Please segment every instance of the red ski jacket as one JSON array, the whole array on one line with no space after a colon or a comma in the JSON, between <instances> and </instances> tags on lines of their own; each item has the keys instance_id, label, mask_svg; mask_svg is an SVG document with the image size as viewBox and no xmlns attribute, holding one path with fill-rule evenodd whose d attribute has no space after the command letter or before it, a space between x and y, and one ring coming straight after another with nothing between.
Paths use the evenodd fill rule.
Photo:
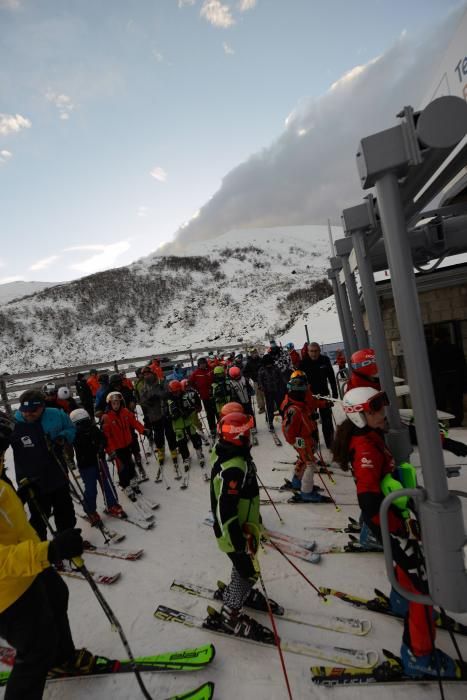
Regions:
<instances>
[{"instance_id":1,"label":"red ski jacket","mask_svg":"<svg viewBox=\"0 0 467 700\"><path fill-rule=\"evenodd\" d=\"M102 416L102 430L107 440L106 449L108 453L114 452L115 450L127 447L132 443L132 437L131 428L136 429L140 434L144 434L144 425L139 422L131 411L125 408L121 407L117 412L111 409Z\"/></svg>"},{"instance_id":2,"label":"red ski jacket","mask_svg":"<svg viewBox=\"0 0 467 700\"><path fill-rule=\"evenodd\" d=\"M210 397L210 392L213 381L213 374L212 370L208 369L196 368L189 377L189 384L197 390L202 400L207 401Z\"/></svg>"},{"instance_id":3,"label":"red ski jacket","mask_svg":"<svg viewBox=\"0 0 467 700\"><path fill-rule=\"evenodd\" d=\"M305 402L301 402L295 401L286 396L281 406L281 411L283 415L282 426L282 430L286 441L295 448L300 458L304 462L309 462L313 461L314 448L315 444L313 434L316 429L316 423L309 417L309 408Z\"/></svg>"}]
</instances>

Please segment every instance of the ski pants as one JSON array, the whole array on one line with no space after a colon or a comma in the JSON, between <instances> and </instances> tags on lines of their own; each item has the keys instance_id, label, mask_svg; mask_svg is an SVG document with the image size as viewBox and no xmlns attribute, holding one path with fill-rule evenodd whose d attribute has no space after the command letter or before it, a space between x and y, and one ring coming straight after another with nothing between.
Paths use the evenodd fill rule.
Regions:
<instances>
[{"instance_id":1,"label":"ski pants","mask_svg":"<svg viewBox=\"0 0 467 700\"><path fill-rule=\"evenodd\" d=\"M72 659L75 649L67 615L68 601L68 588L56 571L51 567L40 573L21 597L0 614L0 634L16 651L16 658L4 695L5 700L42 700L48 670L55 666L63 664Z\"/></svg>"},{"instance_id":2,"label":"ski pants","mask_svg":"<svg viewBox=\"0 0 467 700\"><path fill-rule=\"evenodd\" d=\"M115 497L115 490L109 482L110 478L106 464L101 467L97 465L93 465L82 468L78 468L84 485L84 490L85 510L88 515L96 512L97 506L97 484L99 483L103 492L105 507L110 507L116 505L117 501Z\"/></svg>"},{"instance_id":3,"label":"ski pants","mask_svg":"<svg viewBox=\"0 0 467 700\"><path fill-rule=\"evenodd\" d=\"M396 565L395 569L397 578L401 586L412 592L425 594L429 594L425 570L425 566L419 543L414 540L400 539L391 534L391 541L393 558ZM435 627L433 619L433 607L406 601L408 608L404 621L403 642L407 644L415 656L423 656L432 652L435 638Z\"/></svg>"},{"instance_id":4,"label":"ski pants","mask_svg":"<svg viewBox=\"0 0 467 700\"><path fill-rule=\"evenodd\" d=\"M274 418L274 414L275 410L279 410L284 396L282 392L269 392L265 392L266 413L267 421L269 426L273 427Z\"/></svg>"},{"instance_id":5,"label":"ski pants","mask_svg":"<svg viewBox=\"0 0 467 700\"><path fill-rule=\"evenodd\" d=\"M171 452L175 450L177 446L177 442L171 420L166 417L161 417L160 419L148 422L148 428L151 430L156 448L162 450L165 448L165 439Z\"/></svg>"},{"instance_id":6,"label":"ski pants","mask_svg":"<svg viewBox=\"0 0 467 700\"><path fill-rule=\"evenodd\" d=\"M131 450L135 461L140 467L142 464L141 455L141 451L140 447L138 434L135 430L131 430L132 436Z\"/></svg>"},{"instance_id":7,"label":"ski pants","mask_svg":"<svg viewBox=\"0 0 467 700\"><path fill-rule=\"evenodd\" d=\"M194 429L187 429L181 436L179 432L177 432L177 445L181 456L183 460L189 459L190 455L188 447L188 439L189 437L196 451L202 448L202 442L201 438L198 434Z\"/></svg>"},{"instance_id":8,"label":"ski pants","mask_svg":"<svg viewBox=\"0 0 467 700\"><path fill-rule=\"evenodd\" d=\"M124 448L120 448L115 451L117 456L117 467L119 478L119 483L122 489L126 488L130 483L130 482L136 475L132 452L132 444Z\"/></svg>"},{"instance_id":9,"label":"ski pants","mask_svg":"<svg viewBox=\"0 0 467 700\"><path fill-rule=\"evenodd\" d=\"M257 382L253 382L253 384L255 391L255 395L259 413L263 413L265 410L265 398L263 390L258 386Z\"/></svg>"},{"instance_id":10,"label":"ski pants","mask_svg":"<svg viewBox=\"0 0 467 700\"><path fill-rule=\"evenodd\" d=\"M203 399L202 401L206 414L207 421L210 429L211 433L215 433L217 424L216 419L216 413L214 401L211 399Z\"/></svg>"},{"instance_id":11,"label":"ski pants","mask_svg":"<svg viewBox=\"0 0 467 700\"><path fill-rule=\"evenodd\" d=\"M232 552L228 554L233 566L232 569L231 580L224 590L223 595L223 602L231 608L238 610L242 607L252 588L256 582L258 577L253 565L251 558L246 552Z\"/></svg>"},{"instance_id":12,"label":"ski pants","mask_svg":"<svg viewBox=\"0 0 467 700\"><path fill-rule=\"evenodd\" d=\"M76 523L74 508L68 485L65 485L47 494L40 493L36 494L36 500L41 513L32 501L28 503L30 512L30 524L36 531L42 541L47 541L47 528L42 517L41 512L49 519L52 513L55 521L55 528L58 532L75 527Z\"/></svg>"},{"instance_id":13,"label":"ski pants","mask_svg":"<svg viewBox=\"0 0 467 700\"><path fill-rule=\"evenodd\" d=\"M330 449L333 442L334 436L334 428L333 423L332 408L320 408L319 411L321 419L322 427L323 434L326 447Z\"/></svg>"}]
</instances>

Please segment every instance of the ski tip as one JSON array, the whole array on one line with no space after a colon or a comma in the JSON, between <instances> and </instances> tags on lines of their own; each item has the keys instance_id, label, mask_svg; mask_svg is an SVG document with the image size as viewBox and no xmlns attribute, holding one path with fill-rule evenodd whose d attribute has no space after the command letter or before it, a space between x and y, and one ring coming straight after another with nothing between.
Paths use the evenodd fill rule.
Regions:
<instances>
[{"instance_id":1,"label":"ski tip","mask_svg":"<svg viewBox=\"0 0 467 700\"><path fill-rule=\"evenodd\" d=\"M215 687L213 682L209 681L195 689L172 697L168 700L211 700L213 696Z\"/></svg>"}]
</instances>

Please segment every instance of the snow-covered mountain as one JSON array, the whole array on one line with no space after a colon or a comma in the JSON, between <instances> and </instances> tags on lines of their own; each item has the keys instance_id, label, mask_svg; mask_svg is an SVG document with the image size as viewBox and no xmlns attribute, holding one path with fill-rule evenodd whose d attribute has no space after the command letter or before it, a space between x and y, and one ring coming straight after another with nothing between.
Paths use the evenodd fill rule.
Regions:
<instances>
[{"instance_id":1,"label":"snow-covered mountain","mask_svg":"<svg viewBox=\"0 0 467 700\"><path fill-rule=\"evenodd\" d=\"M26 298L3 305L0 309L0 341L3 371L17 372L22 370L134 356L212 344L233 343L239 338L253 342L269 337L280 337L297 322L303 330L302 312L332 294L325 272L328 265L328 233L325 225L233 231L214 240L195 242L181 256L153 254L126 267L109 270L45 289ZM332 325L337 317L327 302L325 314L332 313ZM333 330L326 341L339 339Z\"/></svg>"},{"instance_id":2,"label":"snow-covered mountain","mask_svg":"<svg viewBox=\"0 0 467 700\"><path fill-rule=\"evenodd\" d=\"M56 283L33 281L16 281L14 282L0 284L0 305L5 304L13 300L17 300L27 295L30 295L50 287Z\"/></svg>"}]
</instances>

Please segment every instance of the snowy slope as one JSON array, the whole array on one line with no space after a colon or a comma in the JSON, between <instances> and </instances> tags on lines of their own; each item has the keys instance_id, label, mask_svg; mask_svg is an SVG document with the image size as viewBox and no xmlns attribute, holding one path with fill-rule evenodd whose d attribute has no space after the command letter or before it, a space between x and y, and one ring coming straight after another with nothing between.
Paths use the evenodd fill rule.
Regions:
<instances>
[{"instance_id":1,"label":"snowy slope","mask_svg":"<svg viewBox=\"0 0 467 700\"><path fill-rule=\"evenodd\" d=\"M5 304L13 300L19 299L27 295L31 295L50 287L56 283L29 281L17 281L1 284L0 285L0 305Z\"/></svg>"},{"instance_id":2,"label":"snowy slope","mask_svg":"<svg viewBox=\"0 0 467 700\"><path fill-rule=\"evenodd\" d=\"M153 254L126 267L109 270L64 284L59 284L20 301L11 302L0 308L0 347L2 351L2 371L17 372L22 370L119 358L186 348L196 345L237 342L238 338L253 342L284 334L312 304L328 296L332 291L326 277L329 244L327 226L302 226L280 228L237 230L213 240L193 243L179 256Z\"/></svg>"},{"instance_id":3,"label":"snowy slope","mask_svg":"<svg viewBox=\"0 0 467 700\"><path fill-rule=\"evenodd\" d=\"M306 340L305 325L307 326L311 342L318 342L320 345L337 342L342 342L342 332L340 328L334 296L333 295L318 302L307 309L301 314L294 324L284 335L278 338L284 344L288 342L293 342L296 347L301 347Z\"/></svg>"},{"instance_id":4,"label":"snowy slope","mask_svg":"<svg viewBox=\"0 0 467 700\"><path fill-rule=\"evenodd\" d=\"M219 552L211 530L202 523L209 511L209 486L202 481L197 461L194 457L189 489L181 492L169 466L165 470L171 490L152 480L143 486L144 493L161 502L154 531L145 532L121 521L107 520L111 527L128 535L121 547L144 547L145 553L140 561L128 562L89 555L84 556L89 567L107 572L122 571L119 583L101 589L120 619L136 655L213 642L218 653L211 667L199 674L146 674L145 678L153 698L159 700L207 680L216 681L216 700L286 700L287 696L276 651L217 636L154 619L153 613L159 603L182 608L203 616L207 601L169 591L173 578L186 578L212 587L218 579L228 580L230 569L227 557ZM284 636L325 644L380 649L384 647L399 651L402 633L402 623L383 616L359 611L335 600L324 606L309 586L278 554L268 549L261 555L261 566L270 596L310 618L314 613L370 619L374 627L366 637L357 637L278 621L279 631ZM319 689L311 684L309 667L319 661L286 653L285 657L294 700L372 700L377 697L381 700L435 700L440 697L437 685L390 686ZM325 555L319 565L293 560L315 584L339 588L360 595L371 595L374 587L389 591L382 556L377 554L361 555ZM70 592L70 614L75 643L111 656L124 655L118 636L113 632L85 582L67 579ZM261 507L266 526L317 541L320 547L344 542L344 536L308 529L314 525L345 525L348 516L359 514L356 506L343 506L339 514L332 506L285 505L279 508L285 525L280 525L271 506ZM138 700L142 697L131 674L117 677L49 684L44 700ZM264 484L280 484L289 473L271 470L282 466L277 460L293 460L293 450L288 445L276 448L261 418L259 424L259 447L253 448L254 459ZM339 503L355 503L355 490L352 478L336 475L337 483L333 490ZM465 699L465 687L451 685L445 688L447 700ZM440 632L436 638L441 649L454 653L448 633ZM450 488L467 490L467 472L465 468L461 477L449 481ZM101 543L100 534L84 525L83 534L95 544ZM467 430L454 429L451 437L467 441ZM467 638L458 638L462 654L467 655ZM151 456L149 471L154 478L156 464ZM466 614L456 616L467 623ZM8 451L7 462L11 466L11 455ZM466 504L463 500L464 514L467 518ZM459 461L452 455L451 463Z\"/></svg>"}]
</instances>

